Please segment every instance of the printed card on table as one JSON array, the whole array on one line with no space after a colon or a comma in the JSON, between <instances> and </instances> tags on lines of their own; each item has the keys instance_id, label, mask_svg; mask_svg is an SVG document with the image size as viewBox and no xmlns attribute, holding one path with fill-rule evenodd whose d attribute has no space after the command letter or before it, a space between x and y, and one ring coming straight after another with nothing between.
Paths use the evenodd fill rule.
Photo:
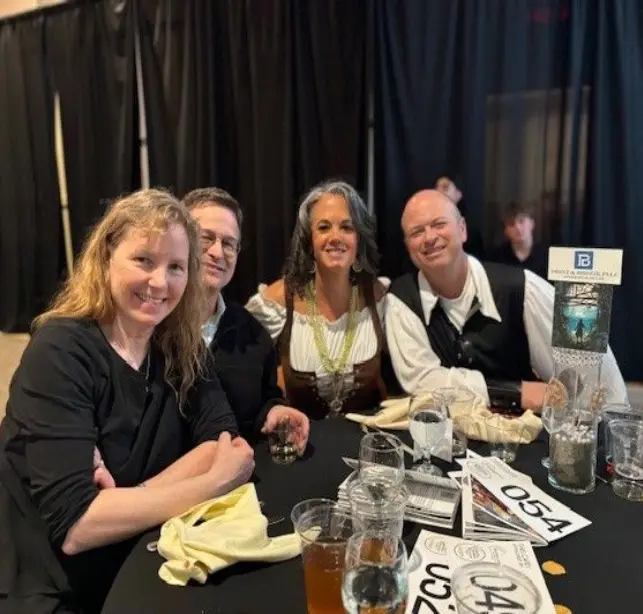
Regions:
<instances>
[{"instance_id":1,"label":"printed card on table","mask_svg":"<svg viewBox=\"0 0 643 614\"><path fill-rule=\"evenodd\" d=\"M410 558L409 595L406 614L456 614L456 605L451 586L451 579L453 572L463 565L473 562L495 562L514 569L528 576L533 582L541 596L542 605L537 614L555 614L555 609L537 560L529 543L524 541L482 543L443 535L424 530L419 535Z\"/></svg>"},{"instance_id":2,"label":"printed card on table","mask_svg":"<svg viewBox=\"0 0 643 614\"><path fill-rule=\"evenodd\" d=\"M499 465L486 459L478 459L466 463L466 470L512 513L548 542L555 541L588 526L591 522L548 495L532 483L520 480L506 471L500 470Z\"/></svg>"},{"instance_id":3,"label":"printed card on table","mask_svg":"<svg viewBox=\"0 0 643 614\"><path fill-rule=\"evenodd\" d=\"M555 608L545 581L530 543L526 541L500 542L489 542L483 543L476 541L458 540L459 543L450 542L446 544L450 569L452 574L460 567L469 563L482 562L496 563L513 569L523 574L531 580L536 588L541 598L541 607L536 614L555 614ZM507 610L518 613L522 611L519 607L519 603L511 603L511 591L504 590L495 594L496 603L500 604L505 601ZM487 610L490 614L494 611L504 612L504 606ZM487 612L483 608L481 612Z\"/></svg>"},{"instance_id":4,"label":"printed card on table","mask_svg":"<svg viewBox=\"0 0 643 614\"><path fill-rule=\"evenodd\" d=\"M451 593L451 572L449 564L448 546L451 542L458 543L459 539L423 530L419 535L410 558L409 591L406 614L456 614L456 605Z\"/></svg>"}]
</instances>

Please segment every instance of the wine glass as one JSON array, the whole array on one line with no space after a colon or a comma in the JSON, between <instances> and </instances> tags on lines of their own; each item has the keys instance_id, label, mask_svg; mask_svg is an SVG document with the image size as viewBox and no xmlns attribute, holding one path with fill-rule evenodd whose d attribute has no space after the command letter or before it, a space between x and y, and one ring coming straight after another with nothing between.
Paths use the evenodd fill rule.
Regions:
<instances>
[{"instance_id":1,"label":"wine glass","mask_svg":"<svg viewBox=\"0 0 643 614\"><path fill-rule=\"evenodd\" d=\"M453 422L452 451L453 457L466 456L468 441L466 427L469 421L466 417L470 417L476 402L476 395L468 389L457 386L455 387L446 387L437 389L432 393L444 399L446 411Z\"/></svg>"},{"instance_id":2,"label":"wine glass","mask_svg":"<svg viewBox=\"0 0 643 614\"><path fill-rule=\"evenodd\" d=\"M541 412L541 419L544 429L550 436L553 423L555 408L551 405L543 405ZM541 462L542 466L548 469L550 465L550 460L549 456L547 456L543 458L542 457Z\"/></svg>"},{"instance_id":3,"label":"wine glass","mask_svg":"<svg viewBox=\"0 0 643 614\"><path fill-rule=\"evenodd\" d=\"M397 437L391 434L380 432L366 434L362 439L360 445L358 475L360 480L366 483L373 488L380 489L384 492L390 487L399 485L404 482L405 472L402 441Z\"/></svg>"},{"instance_id":4,"label":"wine glass","mask_svg":"<svg viewBox=\"0 0 643 614\"><path fill-rule=\"evenodd\" d=\"M347 545L342 590L342 599L346 614L359 614L366 611L387 614L405 614L408 595L408 557L405 545L398 535L379 531L355 532L349 539Z\"/></svg>"},{"instance_id":5,"label":"wine glass","mask_svg":"<svg viewBox=\"0 0 643 614\"><path fill-rule=\"evenodd\" d=\"M445 400L441 396L429 393L422 393L411 397L409 417L409 431L413 440L421 450L423 461L414 469L431 475L442 476L443 472L436 466L431 463L431 454L444 437L446 428L447 413Z\"/></svg>"}]
</instances>

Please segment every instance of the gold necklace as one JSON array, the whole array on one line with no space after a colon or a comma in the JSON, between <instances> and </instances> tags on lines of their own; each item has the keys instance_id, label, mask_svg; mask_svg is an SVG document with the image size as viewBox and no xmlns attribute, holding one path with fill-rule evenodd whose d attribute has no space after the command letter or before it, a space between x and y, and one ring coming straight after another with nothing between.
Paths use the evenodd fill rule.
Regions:
<instances>
[{"instance_id":1,"label":"gold necklace","mask_svg":"<svg viewBox=\"0 0 643 614\"><path fill-rule=\"evenodd\" d=\"M321 317L318 312L313 281L306 286L306 301L307 311L312 323L314 341L324 369L328 374L338 374L343 372L346 366L349 354L355 338L356 330L356 315L358 299L358 290L357 286L352 286L351 296L346 329L342 348L337 359L333 360L330 356L329 350L322 329Z\"/></svg>"}]
</instances>

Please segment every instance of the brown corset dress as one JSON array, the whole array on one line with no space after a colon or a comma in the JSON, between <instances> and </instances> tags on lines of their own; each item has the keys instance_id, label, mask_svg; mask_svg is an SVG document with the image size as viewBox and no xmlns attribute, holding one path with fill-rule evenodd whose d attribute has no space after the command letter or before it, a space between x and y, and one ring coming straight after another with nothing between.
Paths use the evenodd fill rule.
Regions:
<instances>
[{"instance_id":1,"label":"brown corset dress","mask_svg":"<svg viewBox=\"0 0 643 614\"><path fill-rule=\"evenodd\" d=\"M294 299L292 291L286 288L286 308L287 312L285 325L279 340L280 356L288 403L305 413L312 419L319 419L327 417L332 414L326 390L331 385L335 377L331 374L318 377L315 372L296 371L292 368L290 360L290 345L293 321ZM384 344L384 335L376 307L372 282L362 286L365 302L372 319L377 338L377 350L372 358L361 363L353 365L352 370L342 376L344 381L342 385L341 412L360 412L376 408L381 400L386 398L386 389L381 373L381 355ZM317 351L316 345L310 350Z\"/></svg>"}]
</instances>

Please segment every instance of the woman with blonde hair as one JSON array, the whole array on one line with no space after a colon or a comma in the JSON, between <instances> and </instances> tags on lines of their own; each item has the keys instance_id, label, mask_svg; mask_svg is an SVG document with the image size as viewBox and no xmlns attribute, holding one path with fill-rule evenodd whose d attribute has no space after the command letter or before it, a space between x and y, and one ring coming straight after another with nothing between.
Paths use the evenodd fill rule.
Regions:
<instances>
[{"instance_id":1,"label":"woman with blonde hair","mask_svg":"<svg viewBox=\"0 0 643 614\"><path fill-rule=\"evenodd\" d=\"M268 286L260 286L259 293L251 298L246 307L262 323L279 346L284 386L288 403L315 419L348 411L357 412L374 408L387 395L381 368L381 355L384 348L382 321L388 280L376 278L378 255L375 239L375 221L356 190L344 181L327 181L313 188L304 198L299 209L284 277Z\"/></svg>"},{"instance_id":2,"label":"woman with blonde hair","mask_svg":"<svg viewBox=\"0 0 643 614\"><path fill-rule=\"evenodd\" d=\"M204 377L206 355L198 320L191 316L201 310L200 253L195 224L184 206L171 195L160 190L142 190L116 201L90 234L75 269L51 307L34 322L35 331L11 384L5 419L0 427L0 520L4 528L0 543L4 563L0 572L0 612L97 612L131 544L130 539L203 501L222 494L248 480L254 467L252 448L237 435L237 426L219 382L209 369Z\"/></svg>"}]
</instances>

